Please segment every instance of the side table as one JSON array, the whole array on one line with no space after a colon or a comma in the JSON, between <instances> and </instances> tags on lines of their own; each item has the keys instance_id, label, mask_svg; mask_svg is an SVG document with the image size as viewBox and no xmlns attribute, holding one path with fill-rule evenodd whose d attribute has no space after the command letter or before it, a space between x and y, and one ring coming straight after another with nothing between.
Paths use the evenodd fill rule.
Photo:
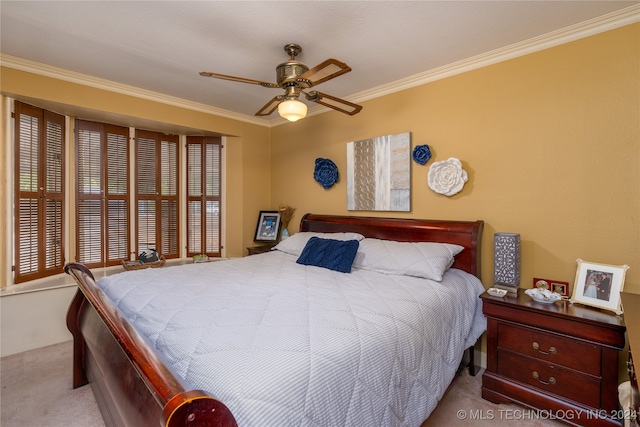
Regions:
<instances>
[{"instance_id":1,"label":"side table","mask_svg":"<svg viewBox=\"0 0 640 427\"><path fill-rule=\"evenodd\" d=\"M538 303L519 289L517 295L509 294L504 297L494 297L486 293L482 295L483 311L487 317L487 366L482 379L482 398L497 403L514 402L533 409L542 410L568 424L578 426L619 426L617 390L618 382L618 357L625 344L625 328L622 316L566 301L558 301L550 304Z\"/></svg>"},{"instance_id":2,"label":"side table","mask_svg":"<svg viewBox=\"0 0 640 427\"><path fill-rule=\"evenodd\" d=\"M268 252L277 244L275 243L269 243L271 244L258 245L260 246L247 247L248 253L248 255L254 255L263 253Z\"/></svg>"}]
</instances>

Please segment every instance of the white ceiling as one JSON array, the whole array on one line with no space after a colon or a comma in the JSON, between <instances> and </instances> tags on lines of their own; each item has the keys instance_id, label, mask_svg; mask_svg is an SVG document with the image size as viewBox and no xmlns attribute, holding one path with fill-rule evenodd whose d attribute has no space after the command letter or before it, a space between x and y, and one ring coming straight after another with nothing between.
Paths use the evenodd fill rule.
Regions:
<instances>
[{"instance_id":1,"label":"white ceiling","mask_svg":"<svg viewBox=\"0 0 640 427\"><path fill-rule=\"evenodd\" d=\"M3 64L7 66L25 60L140 89L219 109L259 122L252 115L282 90L198 76L199 71L209 71L271 82L275 82L275 67L288 58L282 46L296 42L304 49L297 59L311 67L332 56L349 64L353 71L317 86L320 91L356 102L406 86L412 79L475 58L490 58L489 52L525 51L527 46L543 46L549 39L559 39L595 19L606 29L608 15L618 24L618 17L633 11L632 21L638 21L638 1L15 1L1 0L0 31ZM267 119L278 120L276 112Z\"/></svg>"}]
</instances>

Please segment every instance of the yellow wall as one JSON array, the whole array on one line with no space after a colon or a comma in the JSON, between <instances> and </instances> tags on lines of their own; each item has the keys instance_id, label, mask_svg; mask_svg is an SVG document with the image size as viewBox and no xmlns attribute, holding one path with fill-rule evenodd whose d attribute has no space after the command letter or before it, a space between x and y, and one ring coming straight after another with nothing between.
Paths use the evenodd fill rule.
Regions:
<instances>
[{"instance_id":1,"label":"yellow wall","mask_svg":"<svg viewBox=\"0 0 640 427\"><path fill-rule=\"evenodd\" d=\"M353 118L333 111L296 122L269 128L44 77L3 67L1 89L4 94L78 106L93 110L184 126L227 135L227 251L228 256L240 256L252 243L257 211L284 203L298 208L290 227L295 232L300 218L305 212L447 219L485 220L485 232L482 247L482 278L487 286L492 283L493 233L498 231L519 232L522 237L522 286L530 287L532 276L574 282L577 257L591 262L631 265L624 289L640 293L640 56L640 23L362 103L365 109ZM412 163L412 212L350 212L346 210L346 142L405 131L412 132L412 145L430 144L434 157L425 167ZM459 157L470 177L462 192L450 198L431 192L426 183L429 164L450 157ZM337 163L342 179L327 191L312 179L315 158L328 157ZM2 198L0 211L7 211ZM0 149L2 164L6 156Z\"/></svg>"},{"instance_id":2,"label":"yellow wall","mask_svg":"<svg viewBox=\"0 0 640 427\"><path fill-rule=\"evenodd\" d=\"M252 244L258 210L270 208L269 177L269 165L266 160L269 156L269 128L151 101L54 79L3 67L2 71L1 90L4 95L30 100L36 105L43 102L59 104L63 110L66 106L75 106L112 117L116 115L168 124L177 128L186 127L228 136L226 147L226 219L225 230L227 238L226 251L227 256L235 257L244 255L246 246ZM6 158L5 149L10 143L2 132L3 148L0 152L0 164L4 165ZM0 262L0 277L6 277L6 266L2 263L6 257L2 254ZM6 206L4 195L0 203L0 212L5 212L10 208ZM115 123L125 125L130 123Z\"/></svg>"},{"instance_id":3,"label":"yellow wall","mask_svg":"<svg viewBox=\"0 0 640 427\"><path fill-rule=\"evenodd\" d=\"M485 220L482 248L482 280L489 287L493 278L493 235L496 231L521 233L522 245L521 287L531 287L533 276L574 283L577 258L592 262L630 266L624 289L640 294L640 24L636 24L362 103L362 113L352 117L335 112L309 117L298 122L273 128L271 135L271 160L272 206L285 203L298 208L290 226L294 232L304 212L446 219ZM385 212L351 212L346 210L346 142L407 131L412 132L412 145L429 144L434 156L426 166L412 164L412 209L411 213ZM450 157L459 157L470 177L462 192L452 197L438 195L429 189L426 181L429 164ZM340 180L331 189L325 190L313 180L314 161L318 156L332 159L338 165ZM342 79L355 78L347 74Z\"/></svg>"},{"instance_id":4,"label":"yellow wall","mask_svg":"<svg viewBox=\"0 0 640 427\"><path fill-rule=\"evenodd\" d=\"M533 276L574 282L577 257L592 262L631 265L624 289L640 294L640 23L363 103L365 109L353 118L333 111L296 122L269 128L1 67L0 91L5 95L80 107L110 115L115 114L227 135L226 158L226 248L228 256L241 256L252 242L258 211L285 203L298 208L289 228L294 232L304 212L446 219L485 220L485 232L482 247L482 278L487 287L493 279L493 233L499 231L519 232L522 237L522 286L529 287ZM412 165L412 212L350 212L346 210L346 142L405 131L412 132L412 145L429 144L435 156L426 166ZM63 319L70 293L65 289L0 298L3 305L2 356L69 339ZM470 177L462 192L450 198L433 193L425 183L430 163L452 157L459 157ZM7 123L2 120L0 158L0 240L7 241L6 216L9 211L5 167L12 168L6 150L12 142L6 136ZM328 157L337 163L342 179L327 191L312 179L315 158ZM9 270L4 253L0 253L0 287ZM42 312L42 301L53 302L50 313ZM339 78L356 78L355 72ZM5 117L3 100L0 117Z\"/></svg>"}]
</instances>

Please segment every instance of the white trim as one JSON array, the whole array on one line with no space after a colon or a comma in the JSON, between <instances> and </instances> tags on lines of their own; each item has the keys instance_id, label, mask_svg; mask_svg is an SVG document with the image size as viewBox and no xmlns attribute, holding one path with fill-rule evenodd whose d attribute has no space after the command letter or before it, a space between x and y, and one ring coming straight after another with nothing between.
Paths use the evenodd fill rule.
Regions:
<instances>
[{"instance_id":1,"label":"white trim","mask_svg":"<svg viewBox=\"0 0 640 427\"><path fill-rule=\"evenodd\" d=\"M479 359L479 364L480 368L485 369L486 369L487 365L487 353L480 350L475 351L474 349L475 353L475 360L478 361Z\"/></svg>"},{"instance_id":2,"label":"white trim","mask_svg":"<svg viewBox=\"0 0 640 427\"><path fill-rule=\"evenodd\" d=\"M71 206L77 201L76 182L76 177L70 175L70 165L72 161L77 165L76 152L75 148L77 142L74 137L75 127L75 120L72 121L70 116L64 115L65 126L64 163L63 179L64 181L64 205L63 226L64 234L63 238L64 244L63 261L63 266L72 259L71 252L71 244L72 238L77 243L77 229L72 230L71 225L72 219L71 214L76 212L75 206ZM74 251L77 253L77 246ZM15 242L13 241L14 246L15 248Z\"/></svg>"},{"instance_id":3,"label":"white trim","mask_svg":"<svg viewBox=\"0 0 640 427\"><path fill-rule=\"evenodd\" d=\"M15 120L12 119L12 115L15 111L14 102L13 98L4 97L4 115L1 119L4 124L4 135L5 169L5 197L6 217L5 228L6 232L5 236L10 245L5 245L6 276L2 279L5 281L4 286L7 287L13 284L13 261L15 248L14 233L14 201L15 197L14 188L14 153L15 141L13 137L15 126ZM2 289L2 284L0 284L0 289Z\"/></svg>"},{"instance_id":4,"label":"white trim","mask_svg":"<svg viewBox=\"0 0 640 427\"><path fill-rule=\"evenodd\" d=\"M418 74L353 95L348 100L356 103L361 102L404 90L445 78L498 63L591 36L620 27L632 24L640 21L640 5L635 5L630 7L577 24L517 43L478 55Z\"/></svg>"},{"instance_id":5,"label":"white trim","mask_svg":"<svg viewBox=\"0 0 640 427\"><path fill-rule=\"evenodd\" d=\"M577 24L498 49L478 55L364 91L345 98L346 100L357 103L376 98L494 64L584 38L640 21L640 5L636 4L632 6ZM6 67L123 94L231 119L268 127L289 123L288 121L279 117L269 120L261 119L159 93L138 88L46 65L20 58L0 53L0 62ZM332 110L325 107L317 106L309 109L308 117Z\"/></svg>"},{"instance_id":6,"label":"white trim","mask_svg":"<svg viewBox=\"0 0 640 427\"><path fill-rule=\"evenodd\" d=\"M179 151L178 155L180 160L178 167L178 177L179 199L178 201L179 217L181 217L179 231L179 249L178 253L181 258L186 257L188 241L187 230L188 217L187 204L187 195L188 191L187 184L187 135L181 134L179 136Z\"/></svg>"},{"instance_id":7,"label":"white trim","mask_svg":"<svg viewBox=\"0 0 640 427\"><path fill-rule=\"evenodd\" d=\"M27 281L9 286L0 290L0 302L3 298L7 297L29 293L47 291L57 289L78 286L72 276L65 273L59 273L54 275ZM91 272L97 282L101 278L120 273L127 271L120 265L92 268ZM188 264L194 263L191 257L181 257L166 260L165 267ZM210 262L222 261L229 259L224 257L218 258L210 258Z\"/></svg>"},{"instance_id":8,"label":"white trim","mask_svg":"<svg viewBox=\"0 0 640 427\"><path fill-rule=\"evenodd\" d=\"M0 54L0 63L6 67L39 75L86 86L126 95L200 112L263 126L268 125L268 121L223 109L143 89L63 69L5 54Z\"/></svg>"},{"instance_id":9,"label":"white trim","mask_svg":"<svg viewBox=\"0 0 640 427\"><path fill-rule=\"evenodd\" d=\"M351 102L358 103L377 98L435 81L533 53L574 41L638 22L640 22L640 5L637 4L626 8L577 24L491 51L411 76L355 94L345 99ZM332 110L325 107L318 107L309 108L307 117L315 115ZM281 125L289 122L285 119L277 118L270 122L271 126Z\"/></svg>"},{"instance_id":10,"label":"white trim","mask_svg":"<svg viewBox=\"0 0 640 427\"><path fill-rule=\"evenodd\" d=\"M222 208L220 211L220 222L221 220L220 241L221 249L220 254L222 258L226 258L227 256L226 234L227 224L227 196L226 188L228 180L226 174L226 157L227 137L222 135L221 140L220 153L221 157L220 162L220 195Z\"/></svg>"}]
</instances>

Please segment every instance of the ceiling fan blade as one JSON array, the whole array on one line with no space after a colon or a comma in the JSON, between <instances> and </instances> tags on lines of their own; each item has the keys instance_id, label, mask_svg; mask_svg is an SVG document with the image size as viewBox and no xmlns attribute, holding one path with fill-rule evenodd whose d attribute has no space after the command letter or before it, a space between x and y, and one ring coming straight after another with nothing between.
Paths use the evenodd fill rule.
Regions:
<instances>
[{"instance_id":1,"label":"ceiling fan blade","mask_svg":"<svg viewBox=\"0 0 640 427\"><path fill-rule=\"evenodd\" d=\"M336 59L330 58L302 74L295 80L309 82L310 86L317 85L331 79L348 72L352 69L345 63Z\"/></svg>"},{"instance_id":2,"label":"ceiling fan blade","mask_svg":"<svg viewBox=\"0 0 640 427\"><path fill-rule=\"evenodd\" d=\"M200 72L199 74L202 76L215 78L227 80L244 83L254 84L270 88L276 88L280 87L277 84L268 82L245 78L221 74L209 72Z\"/></svg>"},{"instance_id":3,"label":"ceiling fan blade","mask_svg":"<svg viewBox=\"0 0 640 427\"><path fill-rule=\"evenodd\" d=\"M273 113L279 104L284 100L284 96L282 95L278 95L271 100L265 105L254 115L259 116L267 116Z\"/></svg>"},{"instance_id":4,"label":"ceiling fan blade","mask_svg":"<svg viewBox=\"0 0 640 427\"><path fill-rule=\"evenodd\" d=\"M325 106L336 110L349 115L354 115L361 111L362 106L350 102L339 98L316 91L312 91L304 94L308 100L309 100Z\"/></svg>"}]
</instances>

